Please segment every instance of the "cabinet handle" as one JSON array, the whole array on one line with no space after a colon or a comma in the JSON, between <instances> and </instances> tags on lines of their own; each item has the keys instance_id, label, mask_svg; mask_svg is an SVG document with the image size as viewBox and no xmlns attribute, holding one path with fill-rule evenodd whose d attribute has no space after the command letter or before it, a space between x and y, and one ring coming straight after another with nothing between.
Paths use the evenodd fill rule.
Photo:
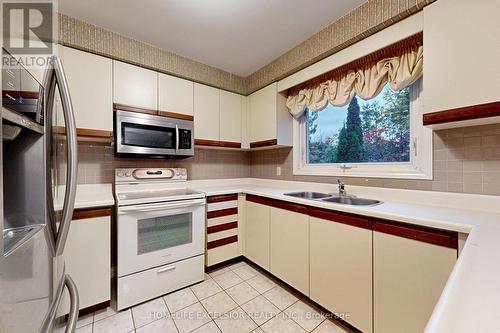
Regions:
<instances>
[{"instance_id":1,"label":"cabinet handle","mask_svg":"<svg viewBox=\"0 0 500 333\"><path fill-rule=\"evenodd\" d=\"M169 271L175 270L176 266L168 266L170 267L166 267L158 270L157 271L158 274L163 273Z\"/></svg>"}]
</instances>

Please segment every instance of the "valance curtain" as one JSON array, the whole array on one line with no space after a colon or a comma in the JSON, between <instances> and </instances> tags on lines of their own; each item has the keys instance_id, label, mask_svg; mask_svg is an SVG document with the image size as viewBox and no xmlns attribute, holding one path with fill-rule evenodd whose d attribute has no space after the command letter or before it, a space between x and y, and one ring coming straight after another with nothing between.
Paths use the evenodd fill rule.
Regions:
<instances>
[{"instance_id":1,"label":"valance curtain","mask_svg":"<svg viewBox=\"0 0 500 333\"><path fill-rule=\"evenodd\" d=\"M373 61L358 69L351 69L346 71L335 79L328 80L318 85L302 89L288 96L286 104L293 117L297 119L303 115L306 109L313 111L322 111L329 103L335 106L343 106L348 104L356 94L361 98L365 100L370 99L378 95L385 85L389 83L390 87L395 90L400 90L410 85L421 77L423 68L423 47L421 44L403 48L399 52L399 54L376 61Z\"/></svg>"}]
</instances>

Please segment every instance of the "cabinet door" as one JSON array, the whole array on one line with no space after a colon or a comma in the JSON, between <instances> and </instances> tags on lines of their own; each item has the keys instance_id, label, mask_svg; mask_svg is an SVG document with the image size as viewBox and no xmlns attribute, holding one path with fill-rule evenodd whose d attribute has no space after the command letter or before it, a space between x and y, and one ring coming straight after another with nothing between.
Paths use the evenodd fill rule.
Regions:
<instances>
[{"instance_id":1,"label":"cabinet door","mask_svg":"<svg viewBox=\"0 0 500 333\"><path fill-rule=\"evenodd\" d=\"M110 216L100 217L76 220L72 221L64 253L65 259L66 271L73 279L78 289L79 297L79 304L81 309L110 300L111 280L110 272L111 262L110 255L111 247ZM65 309L66 314L69 309Z\"/></svg>"},{"instance_id":2,"label":"cabinet door","mask_svg":"<svg viewBox=\"0 0 500 333\"><path fill-rule=\"evenodd\" d=\"M117 61L113 61L113 90L114 96L113 101L116 103L123 104L129 106L153 110L157 110L158 108L157 100L158 86L158 73L153 71L136 66Z\"/></svg>"},{"instance_id":3,"label":"cabinet door","mask_svg":"<svg viewBox=\"0 0 500 333\"><path fill-rule=\"evenodd\" d=\"M245 256L263 268L269 271L269 250L270 240L269 236L270 230L270 207L252 202L247 201L245 212L246 216L244 236L245 238Z\"/></svg>"},{"instance_id":4,"label":"cabinet door","mask_svg":"<svg viewBox=\"0 0 500 333\"><path fill-rule=\"evenodd\" d=\"M440 0L424 8L424 67L423 84L425 91L423 95L425 112L433 112L486 103L500 101L500 62L498 58L500 51L500 44L497 39L500 33L499 6L498 0L483 0L479 6L476 1L464 0ZM477 33L480 26L481 33Z\"/></svg>"},{"instance_id":5,"label":"cabinet door","mask_svg":"<svg viewBox=\"0 0 500 333\"><path fill-rule=\"evenodd\" d=\"M268 140L277 138L277 84L274 83L254 93L249 96L250 102L250 142L255 142Z\"/></svg>"},{"instance_id":6,"label":"cabinet door","mask_svg":"<svg viewBox=\"0 0 500 333\"><path fill-rule=\"evenodd\" d=\"M273 207L271 208L270 231L270 272L304 294L309 296L309 216L307 215Z\"/></svg>"},{"instance_id":7,"label":"cabinet door","mask_svg":"<svg viewBox=\"0 0 500 333\"><path fill-rule=\"evenodd\" d=\"M66 47L61 47L61 56L66 76L71 94L72 103L74 108L76 124L77 128L98 130L113 131L113 107L112 60L104 57Z\"/></svg>"},{"instance_id":8,"label":"cabinet door","mask_svg":"<svg viewBox=\"0 0 500 333\"><path fill-rule=\"evenodd\" d=\"M311 299L331 311L342 317L353 326L366 333L372 332L372 234L371 230L327 220L310 217L310 295Z\"/></svg>"},{"instance_id":9,"label":"cabinet door","mask_svg":"<svg viewBox=\"0 0 500 333\"><path fill-rule=\"evenodd\" d=\"M220 93L220 141L239 143L241 143L242 135L241 127L242 111L242 96L237 94L221 90Z\"/></svg>"},{"instance_id":10,"label":"cabinet door","mask_svg":"<svg viewBox=\"0 0 500 333\"><path fill-rule=\"evenodd\" d=\"M194 86L193 82L165 74L159 73L159 111L177 113L191 116L194 114L193 107L193 94Z\"/></svg>"},{"instance_id":11,"label":"cabinet door","mask_svg":"<svg viewBox=\"0 0 500 333\"><path fill-rule=\"evenodd\" d=\"M220 90L215 88L195 83L194 86L194 135L195 139L219 141L219 121L220 99Z\"/></svg>"},{"instance_id":12,"label":"cabinet door","mask_svg":"<svg viewBox=\"0 0 500 333\"><path fill-rule=\"evenodd\" d=\"M423 332L455 263L457 256L457 250L375 231L373 235L374 295L374 333L419 333Z\"/></svg>"}]
</instances>

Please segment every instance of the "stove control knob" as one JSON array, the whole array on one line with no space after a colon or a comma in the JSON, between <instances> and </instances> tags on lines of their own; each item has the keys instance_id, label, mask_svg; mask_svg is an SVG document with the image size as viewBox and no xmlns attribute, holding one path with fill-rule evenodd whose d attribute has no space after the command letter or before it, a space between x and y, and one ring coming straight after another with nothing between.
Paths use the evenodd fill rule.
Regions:
<instances>
[{"instance_id":1,"label":"stove control knob","mask_svg":"<svg viewBox=\"0 0 500 333\"><path fill-rule=\"evenodd\" d=\"M131 177L132 173L130 172L128 172L124 175L127 177Z\"/></svg>"},{"instance_id":2,"label":"stove control knob","mask_svg":"<svg viewBox=\"0 0 500 333\"><path fill-rule=\"evenodd\" d=\"M181 171L182 176L186 176L186 170L182 170L182 173Z\"/></svg>"},{"instance_id":3,"label":"stove control knob","mask_svg":"<svg viewBox=\"0 0 500 333\"><path fill-rule=\"evenodd\" d=\"M124 175L125 174L121 171L120 170L117 174L118 177L123 177Z\"/></svg>"}]
</instances>

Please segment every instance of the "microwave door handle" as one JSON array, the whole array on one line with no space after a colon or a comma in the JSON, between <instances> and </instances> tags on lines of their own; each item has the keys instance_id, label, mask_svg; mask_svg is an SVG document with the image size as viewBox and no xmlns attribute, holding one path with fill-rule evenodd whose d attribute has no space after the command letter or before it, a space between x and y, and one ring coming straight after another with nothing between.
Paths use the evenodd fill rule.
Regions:
<instances>
[{"instance_id":1,"label":"microwave door handle","mask_svg":"<svg viewBox=\"0 0 500 333\"><path fill-rule=\"evenodd\" d=\"M179 150L179 129L177 123L175 126L176 135L175 133L176 138L176 142L175 147L176 154L178 154Z\"/></svg>"},{"instance_id":2,"label":"microwave door handle","mask_svg":"<svg viewBox=\"0 0 500 333\"><path fill-rule=\"evenodd\" d=\"M67 149L68 154L67 159L67 173L64 200L60 226L57 234L56 245L56 256L63 253L69 230L73 213L76 193L77 173L77 140L75 119L70 95L67 82L61 61L57 56L52 56L51 61L54 67L55 75L61 98L63 112L66 129Z\"/></svg>"}]
</instances>

